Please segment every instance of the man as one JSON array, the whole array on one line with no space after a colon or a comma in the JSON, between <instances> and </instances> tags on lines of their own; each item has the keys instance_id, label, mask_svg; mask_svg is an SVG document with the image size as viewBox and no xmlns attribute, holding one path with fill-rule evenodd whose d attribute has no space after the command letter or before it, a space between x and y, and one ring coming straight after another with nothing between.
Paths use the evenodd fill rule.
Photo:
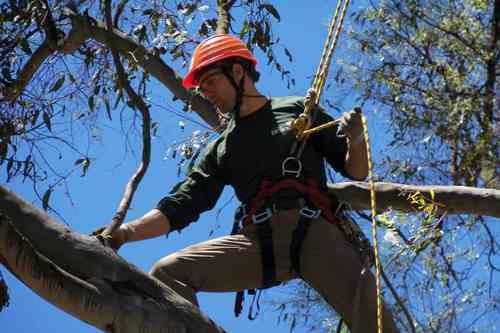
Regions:
<instances>
[{"instance_id":1,"label":"man","mask_svg":"<svg viewBox=\"0 0 500 333\"><path fill-rule=\"evenodd\" d=\"M238 227L232 235L197 244L161 259L150 272L194 304L198 305L195 294L199 291L236 291L273 286L280 282L300 277L319 292L352 328L354 320L360 332L376 332L376 296L374 278L369 273L357 289L362 265L359 251L349 242L339 226L343 223L335 214L337 207L330 207L330 201L325 201L326 181L324 158L336 171L352 179L361 180L367 177L367 160L360 113L353 111L342 116L339 126L331 127L311 136L298 159L291 155L291 149L296 139L289 125L304 109L304 99L295 97L268 98L259 93L255 86L259 76L255 69L257 61L245 45L237 38L227 35L215 35L202 42L195 50L189 72L183 82L187 89L195 88L223 114L232 116L228 126L218 139L209 145L204 155L185 180L177 185L169 196L162 199L155 208L140 218L123 225L110 237L110 243L116 250L125 243L164 235L174 230L180 230L197 219L200 213L213 208L225 185L232 185L239 200L246 205ZM384 332L397 332L390 313L384 310ZM318 108L315 112L314 125L325 123L333 119ZM358 292L359 303L355 301Z\"/></svg>"}]
</instances>

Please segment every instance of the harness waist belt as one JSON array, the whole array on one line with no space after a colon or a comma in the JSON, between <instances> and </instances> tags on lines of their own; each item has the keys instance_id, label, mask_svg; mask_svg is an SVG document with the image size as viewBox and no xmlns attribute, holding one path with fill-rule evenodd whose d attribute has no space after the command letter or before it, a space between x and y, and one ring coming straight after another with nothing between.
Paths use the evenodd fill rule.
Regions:
<instances>
[{"instance_id":1,"label":"harness waist belt","mask_svg":"<svg viewBox=\"0 0 500 333\"><path fill-rule=\"evenodd\" d=\"M262 220L263 221L265 217L270 218L274 214L280 211L294 209L300 209L306 206L306 200L300 197L298 198L285 198L271 199L253 215L251 219L252 223L257 224ZM241 204L237 209L235 213L235 221L242 221L246 217L249 212L249 204Z\"/></svg>"}]
</instances>

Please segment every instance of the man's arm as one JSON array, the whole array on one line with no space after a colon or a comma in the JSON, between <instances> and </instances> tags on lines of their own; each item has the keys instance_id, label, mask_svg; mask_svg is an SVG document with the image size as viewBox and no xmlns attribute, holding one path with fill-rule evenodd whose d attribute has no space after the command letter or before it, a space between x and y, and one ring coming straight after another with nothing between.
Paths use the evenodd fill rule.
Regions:
<instances>
[{"instance_id":1,"label":"man's arm","mask_svg":"<svg viewBox=\"0 0 500 333\"><path fill-rule=\"evenodd\" d=\"M171 229L171 224L168 218L158 209L153 209L140 218L121 225L112 235L106 236L108 245L116 251L124 244L130 242L148 239L160 236L169 233ZM100 234L104 229L104 226L93 233L95 234Z\"/></svg>"},{"instance_id":2,"label":"man's arm","mask_svg":"<svg viewBox=\"0 0 500 333\"><path fill-rule=\"evenodd\" d=\"M171 230L171 225L169 219L157 209L153 209L140 218L121 225L120 229L118 231L123 234L123 238L124 242L130 242L143 240L152 238L167 234Z\"/></svg>"},{"instance_id":3,"label":"man's arm","mask_svg":"<svg viewBox=\"0 0 500 333\"><path fill-rule=\"evenodd\" d=\"M348 138L348 150L346 155L345 166L345 170L353 179L360 180L364 180L368 175L368 163L366 146L364 136L360 136L357 140Z\"/></svg>"}]
</instances>

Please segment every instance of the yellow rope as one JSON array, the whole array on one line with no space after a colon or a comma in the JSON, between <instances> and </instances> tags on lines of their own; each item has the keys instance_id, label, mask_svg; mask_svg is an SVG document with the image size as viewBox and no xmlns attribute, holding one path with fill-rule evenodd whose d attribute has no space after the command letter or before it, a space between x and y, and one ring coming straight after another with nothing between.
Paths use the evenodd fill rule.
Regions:
<instances>
[{"instance_id":1,"label":"yellow rope","mask_svg":"<svg viewBox=\"0 0 500 333\"><path fill-rule=\"evenodd\" d=\"M322 130L337 124L340 122L338 120L334 120L329 122L318 126L311 129L305 130L303 133L303 135L307 137L308 135L316 133Z\"/></svg>"},{"instance_id":2,"label":"yellow rope","mask_svg":"<svg viewBox=\"0 0 500 333\"><path fill-rule=\"evenodd\" d=\"M303 133L308 130L311 124L310 118L310 114L314 106L319 103L323 88L328 74L330 63L340 35L350 0L339 0L336 9L335 13L330 22L328 35L324 45L319 66L318 67L312 86L308 94L310 98L306 99L304 111L296 120L292 122L292 128L295 130L297 139L301 141L306 138Z\"/></svg>"},{"instance_id":3,"label":"yellow rope","mask_svg":"<svg viewBox=\"0 0 500 333\"><path fill-rule=\"evenodd\" d=\"M299 141L306 140L309 135L318 132L323 129L330 127L338 123L337 120L310 129L311 123L311 119L310 114L314 106L319 104L321 96L327 77L333 54L338 42L350 0L338 0L335 13L330 23L328 34L322 53L320 62L311 88L306 99L304 111L292 124L292 128L296 131L296 136ZM383 333L382 320L381 276L381 267L378 248L376 217L376 204L375 191L373 177L373 169L366 117L362 116L363 129L367 153L371 201L372 221L372 234L374 246L374 251L376 275L377 307L377 321L378 333Z\"/></svg>"},{"instance_id":4,"label":"yellow rope","mask_svg":"<svg viewBox=\"0 0 500 333\"><path fill-rule=\"evenodd\" d=\"M370 192L371 204L372 226L372 233L374 253L376 276L377 307L377 321L378 333L383 333L382 318L382 308L381 285L381 265L378 250L377 225L376 222L376 202L375 187L373 177L373 166L371 152L371 146L369 141L368 128L366 119L362 114L362 122L364 135L367 154L368 166L368 172Z\"/></svg>"},{"instance_id":5,"label":"yellow rope","mask_svg":"<svg viewBox=\"0 0 500 333\"><path fill-rule=\"evenodd\" d=\"M330 65L331 61L333 57L333 53L336 48L340 34L342 31L343 25L349 4L350 4L350 0L346 0L343 6L341 15L340 16L340 22L337 24L338 14L340 7L341 0L339 0L334 18L332 21L332 24L336 24L337 28L330 44L327 52L325 61L318 81L317 86L313 86L316 92L316 98L315 103L319 105L321 95L327 78Z\"/></svg>"}]
</instances>

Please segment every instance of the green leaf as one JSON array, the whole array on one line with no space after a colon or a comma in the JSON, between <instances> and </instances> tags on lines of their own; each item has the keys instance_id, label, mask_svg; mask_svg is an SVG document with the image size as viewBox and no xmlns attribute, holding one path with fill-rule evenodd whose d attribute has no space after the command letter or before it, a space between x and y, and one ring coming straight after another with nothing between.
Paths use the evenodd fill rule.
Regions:
<instances>
[{"instance_id":1,"label":"green leaf","mask_svg":"<svg viewBox=\"0 0 500 333\"><path fill-rule=\"evenodd\" d=\"M33 113L31 120L31 125L34 126L35 126L36 123L39 115L40 114L40 110L35 110Z\"/></svg>"},{"instance_id":2,"label":"green leaf","mask_svg":"<svg viewBox=\"0 0 500 333\"><path fill-rule=\"evenodd\" d=\"M21 48L26 54L31 55L32 53L32 51L27 40L26 39L21 39L19 42L19 46L20 44Z\"/></svg>"},{"instance_id":3,"label":"green leaf","mask_svg":"<svg viewBox=\"0 0 500 333\"><path fill-rule=\"evenodd\" d=\"M240 37L240 39L244 37L250 30L250 25L248 21L246 19L243 24L242 30L241 30L239 35Z\"/></svg>"},{"instance_id":4,"label":"green leaf","mask_svg":"<svg viewBox=\"0 0 500 333\"><path fill-rule=\"evenodd\" d=\"M43 112L43 120L46 126L50 132L52 132L51 123L51 119L49 114L47 113L49 112Z\"/></svg>"},{"instance_id":5,"label":"green leaf","mask_svg":"<svg viewBox=\"0 0 500 333\"><path fill-rule=\"evenodd\" d=\"M94 100L94 96L92 95L93 96L89 96L88 100L88 104L90 111L94 111L95 104Z\"/></svg>"},{"instance_id":6,"label":"green leaf","mask_svg":"<svg viewBox=\"0 0 500 333\"><path fill-rule=\"evenodd\" d=\"M288 49L286 48L284 48L284 51L290 62L294 61L293 60L292 56Z\"/></svg>"},{"instance_id":7,"label":"green leaf","mask_svg":"<svg viewBox=\"0 0 500 333\"><path fill-rule=\"evenodd\" d=\"M50 92L54 92L59 90L63 84L65 80L65 76L63 75L55 82L49 91Z\"/></svg>"},{"instance_id":8,"label":"green leaf","mask_svg":"<svg viewBox=\"0 0 500 333\"><path fill-rule=\"evenodd\" d=\"M106 113L110 121L111 120L112 120L111 112L111 108L109 100L106 96L104 99L104 101Z\"/></svg>"},{"instance_id":9,"label":"green leaf","mask_svg":"<svg viewBox=\"0 0 500 333\"><path fill-rule=\"evenodd\" d=\"M44 194L42 200L42 207L46 212L49 207L49 202L52 191L52 190L50 187Z\"/></svg>"},{"instance_id":10,"label":"green leaf","mask_svg":"<svg viewBox=\"0 0 500 333\"><path fill-rule=\"evenodd\" d=\"M279 21L281 20L280 16L278 12L274 6L270 4L264 4L259 7L259 9L265 8L263 9L265 9L273 16Z\"/></svg>"},{"instance_id":11,"label":"green leaf","mask_svg":"<svg viewBox=\"0 0 500 333\"><path fill-rule=\"evenodd\" d=\"M74 163L75 166L77 166L81 164L85 161L85 158L79 158L81 159L77 159Z\"/></svg>"},{"instance_id":12,"label":"green leaf","mask_svg":"<svg viewBox=\"0 0 500 333\"><path fill-rule=\"evenodd\" d=\"M83 167L81 177L84 177L86 174L90 165L90 160L89 158L85 158L83 162L82 161Z\"/></svg>"}]
</instances>

